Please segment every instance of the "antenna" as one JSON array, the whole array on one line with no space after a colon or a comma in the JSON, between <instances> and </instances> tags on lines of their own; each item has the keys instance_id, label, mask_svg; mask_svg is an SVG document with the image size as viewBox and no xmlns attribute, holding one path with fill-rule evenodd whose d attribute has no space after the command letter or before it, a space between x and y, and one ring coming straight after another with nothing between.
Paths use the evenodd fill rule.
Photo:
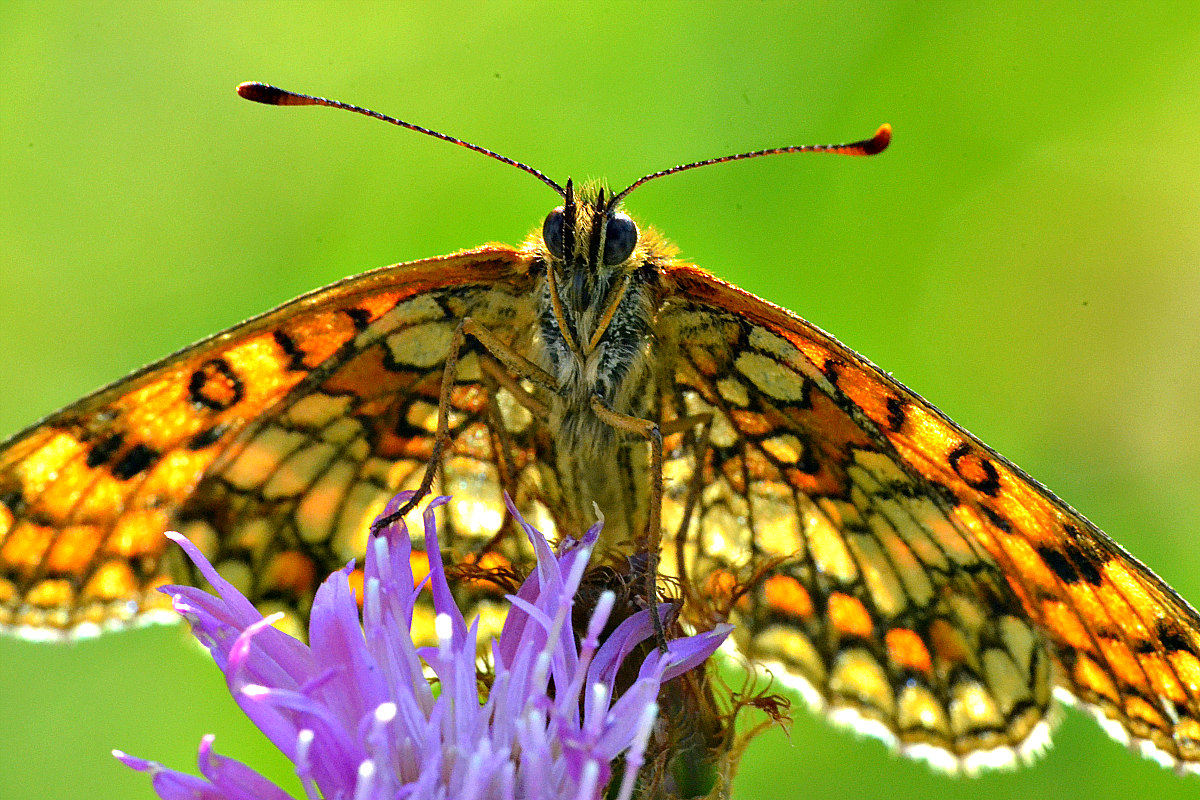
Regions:
<instances>
[{"instance_id":1,"label":"antenna","mask_svg":"<svg viewBox=\"0 0 1200 800\"><path fill-rule=\"evenodd\" d=\"M247 82L239 85L236 90L242 98L267 105L288 106L325 106L349 111L378 119L464 147L520 169L534 176L556 191L561 196L565 197L565 190L542 172L523 163L503 156L493 151L439 132L410 123L361 107L329 99L287 91L275 86L258 82Z\"/></svg>"},{"instance_id":2,"label":"antenna","mask_svg":"<svg viewBox=\"0 0 1200 800\"><path fill-rule=\"evenodd\" d=\"M258 82L245 82L236 87L238 94L245 99L264 104L282 106L325 106L349 111L374 118L467 148L529 173L547 185L566 200L568 194L567 190L535 168L482 147L451 136L361 107L334 100L288 91L272 85ZM788 146L754 151L693 162L652 173L639 179L609 199L605 208L610 211L627 195L638 187L652 180L699 167L775 154L814 152L858 156L871 156L881 152L891 143L891 125L883 124L871 138L845 144Z\"/></svg>"},{"instance_id":3,"label":"antenna","mask_svg":"<svg viewBox=\"0 0 1200 800\"><path fill-rule=\"evenodd\" d=\"M609 202L610 210L627 195L636 188L652 180L698 167L769 155L792 153L813 152L860 156L876 155L886 149L891 139L891 125L882 124L871 138L850 143L829 145L806 145L790 146L760 150L699 161L673 167L644 176L613 196Z\"/></svg>"}]
</instances>

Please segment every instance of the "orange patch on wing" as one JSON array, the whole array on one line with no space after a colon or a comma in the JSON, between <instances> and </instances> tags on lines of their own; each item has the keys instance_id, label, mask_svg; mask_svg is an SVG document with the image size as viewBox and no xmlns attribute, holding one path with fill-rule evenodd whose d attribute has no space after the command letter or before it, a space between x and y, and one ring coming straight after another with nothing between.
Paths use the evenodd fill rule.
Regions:
<instances>
[{"instance_id":1,"label":"orange patch on wing","mask_svg":"<svg viewBox=\"0 0 1200 800\"><path fill-rule=\"evenodd\" d=\"M994 474L984 465L991 463L984 461L982 455L972 449L959 458L956 465L958 472L964 480L973 485L985 484L992 480Z\"/></svg>"},{"instance_id":2,"label":"orange patch on wing","mask_svg":"<svg viewBox=\"0 0 1200 800\"><path fill-rule=\"evenodd\" d=\"M87 521L109 518L123 506L128 493L128 487L124 485L103 468L98 468L91 471L88 488L73 511L74 520Z\"/></svg>"},{"instance_id":3,"label":"orange patch on wing","mask_svg":"<svg viewBox=\"0 0 1200 800\"><path fill-rule=\"evenodd\" d=\"M70 582L62 579L48 579L41 581L30 590L26 597L26 601L34 607L46 609L70 607L75 598L75 592Z\"/></svg>"},{"instance_id":4,"label":"orange patch on wing","mask_svg":"<svg viewBox=\"0 0 1200 800\"><path fill-rule=\"evenodd\" d=\"M1045 600L1042 606L1042 622L1059 640L1076 649L1090 652L1094 652L1094 645L1088 631L1083 625L1076 614L1062 601L1054 600Z\"/></svg>"},{"instance_id":5,"label":"orange patch on wing","mask_svg":"<svg viewBox=\"0 0 1200 800\"><path fill-rule=\"evenodd\" d=\"M828 470L822 469L816 475L791 467L784 470L784 475L789 484L807 494L819 495L822 475L827 483L830 483Z\"/></svg>"},{"instance_id":6,"label":"orange patch on wing","mask_svg":"<svg viewBox=\"0 0 1200 800\"><path fill-rule=\"evenodd\" d=\"M1169 663L1165 661L1157 654L1146 654L1139 658L1140 663L1154 691L1160 695L1176 703L1185 703L1188 699L1183 687L1173 672Z\"/></svg>"},{"instance_id":7,"label":"orange patch on wing","mask_svg":"<svg viewBox=\"0 0 1200 800\"><path fill-rule=\"evenodd\" d=\"M1067 592L1070 601L1081 620L1090 631L1097 631L1111 627L1112 619L1108 609L1113 606L1105 606L1090 585L1080 583L1067 586ZM1119 597L1109 597L1116 600L1119 608Z\"/></svg>"},{"instance_id":8,"label":"orange patch on wing","mask_svg":"<svg viewBox=\"0 0 1200 800\"><path fill-rule=\"evenodd\" d=\"M358 334L351 319L347 314L336 313L334 314L323 314L310 320L293 321L284 325L281 330L294 342L302 347L305 366L314 367L333 355L344 343Z\"/></svg>"},{"instance_id":9,"label":"orange patch on wing","mask_svg":"<svg viewBox=\"0 0 1200 800\"><path fill-rule=\"evenodd\" d=\"M779 428L767 420L763 414L735 408L730 410L730 418L736 428L744 434L756 437L764 436Z\"/></svg>"},{"instance_id":10,"label":"orange patch on wing","mask_svg":"<svg viewBox=\"0 0 1200 800\"><path fill-rule=\"evenodd\" d=\"M167 541L163 535L167 524L166 516L160 511L147 509L147 511L127 512L120 517L112 533L105 542L104 549L106 553L113 553L129 558L148 554L156 555L164 549Z\"/></svg>"},{"instance_id":11,"label":"orange patch on wing","mask_svg":"<svg viewBox=\"0 0 1200 800\"><path fill-rule=\"evenodd\" d=\"M939 618L934 620L929 629L928 640L934 654L940 661L950 664L957 664L968 663L973 660L972 651L961 632L947 620Z\"/></svg>"},{"instance_id":12,"label":"orange patch on wing","mask_svg":"<svg viewBox=\"0 0 1200 800\"><path fill-rule=\"evenodd\" d=\"M385 365L385 348L381 346L374 346L364 350L342 365L327 378L320 388L327 393L334 395L357 395L366 393L374 397L379 397L384 409L394 401L391 397L383 398L392 392L401 389L404 384L412 381L414 377L411 373L398 373L388 369Z\"/></svg>"},{"instance_id":13,"label":"orange patch on wing","mask_svg":"<svg viewBox=\"0 0 1200 800\"><path fill-rule=\"evenodd\" d=\"M821 513L828 521L831 526L836 529L842 529L846 526L848 522L860 522L858 518L847 519L843 512L844 507L833 501L828 498L823 497L819 499L817 504L820 509Z\"/></svg>"},{"instance_id":14,"label":"orange patch on wing","mask_svg":"<svg viewBox=\"0 0 1200 800\"><path fill-rule=\"evenodd\" d=\"M964 503L952 509L951 514L966 530L970 532L993 557L998 559L1005 556L1000 542L996 537L1001 533L993 526L985 523L979 512ZM1009 583L1017 588L1020 584L1009 575Z\"/></svg>"},{"instance_id":15,"label":"orange patch on wing","mask_svg":"<svg viewBox=\"0 0 1200 800\"><path fill-rule=\"evenodd\" d=\"M746 490L746 485L745 476L743 472L745 465L744 459L740 456L733 456L726 459L722 464L722 473L724 478L735 491L743 494Z\"/></svg>"},{"instance_id":16,"label":"orange patch on wing","mask_svg":"<svg viewBox=\"0 0 1200 800\"><path fill-rule=\"evenodd\" d=\"M854 399L855 403L861 407L872 419L879 420L886 419L891 415L887 405L887 400L893 395L885 388L880 386L877 380L866 375L859 369L843 366L839 371L838 387Z\"/></svg>"},{"instance_id":17,"label":"orange patch on wing","mask_svg":"<svg viewBox=\"0 0 1200 800\"><path fill-rule=\"evenodd\" d=\"M1004 493L993 501L1003 504L1004 511L1016 527L1027 532L1028 536L1037 543L1053 546L1058 544L1066 534L1062 527L1063 520L1056 509L1047 506L1045 498L1039 494L1001 463L993 461L993 465L1001 476L1001 482L1004 487Z\"/></svg>"},{"instance_id":18,"label":"orange patch on wing","mask_svg":"<svg viewBox=\"0 0 1200 800\"><path fill-rule=\"evenodd\" d=\"M191 404L184 401L185 390L181 384L168 384L161 387L157 397L139 404L134 408L129 408L127 399L120 402L126 406L123 412L137 441L126 441L127 446L137 443L147 445L160 452L169 448L182 439L197 432L203 423L203 418L197 415ZM216 396L225 400L225 390L220 386Z\"/></svg>"},{"instance_id":19,"label":"orange patch on wing","mask_svg":"<svg viewBox=\"0 0 1200 800\"><path fill-rule=\"evenodd\" d=\"M279 358L278 344L273 335L266 333L228 351L224 356L236 374L252 379L243 381L247 400L259 407L265 401L274 399L304 378L304 374L291 371L288 364Z\"/></svg>"},{"instance_id":20,"label":"orange patch on wing","mask_svg":"<svg viewBox=\"0 0 1200 800\"><path fill-rule=\"evenodd\" d=\"M1127 568L1119 559L1111 558L1102 567L1103 574L1117 589L1138 615L1144 619L1154 619L1157 615L1160 608L1132 571Z\"/></svg>"},{"instance_id":21,"label":"orange patch on wing","mask_svg":"<svg viewBox=\"0 0 1200 800\"><path fill-rule=\"evenodd\" d=\"M177 449L166 454L154 468L139 491L142 495L159 494L175 498L184 496L194 488L204 472L216 457L217 453L216 449L207 449L201 452Z\"/></svg>"},{"instance_id":22,"label":"orange patch on wing","mask_svg":"<svg viewBox=\"0 0 1200 800\"><path fill-rule=\"evenodd\" d=\"M23 569L34 569L41 561L55 535L55 531L47 527L39 526L23 521L12 529L0 549L0 560Z\"/></svg>"},{"instance_id":23,"label":"orange patch on wing","mask_svg":"<svg viewBox=\"0 0 1200 800\"><path fill-rule=\"evenodd\" d=\"M1057 578L1042 558L1027 540L1019 536L1001 533L997 531L994 535L998 537L1005 551L1013 562L1023 579L1052 592L1056 592L1059 584Z\"/></svg>"},{"instance_id":24,"label":"orange patch on wing","mask_svg":"<svg viewBox=\"0 0 1200 800\"><path fill-rule=\"evenodd\" d=\"M782 575L774 575L766 580L764 587L764 595L767 603L771 610L799 618L807 618L813 615L813 605L809 594L799 582L790 576Z\"/></svg>"},{"instance_id":25,"label":"orange patch on wing","mask_svg":"<svg viewBox=\"0 0 1200 800\"><path fill-rule=\"evenodd\" d=\"M98 568L87 584L83 593L85 597L103 600L112 600L132 597L135 593L137 586L136 581L128 564L120 561L109 561Z\"/></svg>"},{"instance_id":26,"label":"orange patch on wing","mask_svg":"<svg viewBox=\"0 0 1200 800\"><path fill-rule=\"evenodd\" d=\"M708 377L712 377L718 374L721 370L720 366L707 349L696 347L688 347L688 353L697 371L703 375Z\"/></svg>"},{"instance_id":27,"label":"orange patch on wing","mask_svg":"<svg viewBox=\"0 0 1200 800\"><path fill-rule=\"evenodd\" d=\"M950 452L961 443L961 435L952 429L939 417L918 403L913 403L906 408L906 430L909 435L891 434L892 439L916 443L916 452L928 459L928 453L937 452ZM915 459L915 464L923 466L925 459Z\"/></svg>"},{"instance_id":28,"label":"orange patch on wing","mask_svg":"<svg viewBox=\"0 0 1200 800\"><path fill-rule=\"evenodd\" d=\"M840 634L867 638L871 636L874 626L870 614L864 606L858 599L839 592L834 592L828 598L828 612L831 623Z\"/></svg>"},{"instance_id":29,"label":"orange patch on wing","mask_svg":"<svg viewBox=\"0 0 1200 800\"><path fill-rule=\"evenodd\" d=\"M1113 673L1122 681L1131 686L1144 686L1146 678L1136 657L1123 643L1109 638L1100 638L1099 642L1101 653Z\"/></svg>"},{"instance_id":30,"label":"orange patch on wing","mask_svg":"<svg viewBox=\"0 0 1200 800\"><path fill-rule=\"evenodd\" d=\"M1126 712L1132 719L1144 721L1153 727L1161 730L1167 727L1165 720L1159 712L1144 698L1134 695L1129 695L1124 698Z\"/></svg>"},{"instance_id":31,"label":"orange patch on wing","mask_svg":"<svg viewBox=\"0 0 1200 800\"><path fill-rule=\"evenodd\" d=\"M1109 617L1131 638L1137 640L1149 638L1152 634L1145 624L1142 618L1134 612L1121 593L1113 584L1105 582L1095 589L1099 602L1109 610Z\"/></svg>"},{"instance_id":32,"label":"orange patch on wing","mask_svg":"<svg viewBox=\"0 0 1200 800\"><path fill-rule=\"evenodd\" d=\"M102 534L98 526L90 525L75 525L62 528L46 559L47 570L51 574L59 574L82 575L99 547Z\"/></svg>"},{"instance_id":33,"label":"orange patch on wing","mask_svg":"<svg viewBox=\"0 0 1200 800\"><path fill-rule=\"evenodd\" d=\"M823 371L830 356L829 350L821 345L815 340L805 336L798 336L789 331L781 331L787 340L793 344L804 356L808 360L815 366L818 371Z\"/></svg>"},{"instance_id":34,"label":"orange patch on wing","mask_svg":"<svg viewBox=\"0 0 1200 800\"><path fill-rule=\"evenodd\" d=\"M1120 693L1108 674L1097 663L1087 656L1079 655L1073 668L1074 684L1089 689L1116 704L1120 698Z\"/></svg>"},{"instance_id":35,"label":"orange patch on wing","mask_svg":"<svg viewBox=\"0 0 1200 800\"><path fill-rule=\"evenodd\" d=\"M93 473L81 457L60 465L55 479L36 499L35 506L39 512L57 522L69 519L80 501L84 489L88 484Z\"/></svg>"},{"instance_id":36,"label":"orange patch on wing","mask_svg":"<svg viewBox=\"0 0 1200 800\"><path fill-rule=\"evenodd\" d=\"M312 591L316 583L316 568L311 558L302 552L295 550L287 550L279 553L272 558L264 573L265 583L275 589L284 591L294 596L303 596Z\"/></svg>"},{"instance_id":37,"label":"orange patch on wing","mask_svg":"<svg viewBox=\"0 0 1200 800\"><path fill-rule=\"evenodd\" d=\"M481 386L472 384L467 386L455 386L451 392L451 405L455 408L475 412L480 411L486 407L488 400L488 394Z\"/></svg>"},{"instance_id":38,"label":"orange patch on wing","mask_svg":"<svg viewBox=\"0 0 1200 800\"><path fill-rule=\"evenodd\" d=\"M1167 657L1176 673L1192 695L1200 695L1200 661L1195 654L1185 651L1168 652Z\"/></svg>"},{"instance_id":39,"label":"orange patch on wing","mask_svg":"<svg viewBox=\"0 0 1200 800\"><path fill-rule=\"evenodd\" d=\"M813 393L811 397L811 408L804 410L788 408L787 412L789 416L795 415L802 426L813 434L815 441L827 442L830 446L844 450L847 446L865 448L873 448L874 444L868 435L850 416L847 412L836 404L833 399L823 393Z\"/></svg>"},{"instance_id":40,"label":"orange patch on wing","mask_svg":"<svg viewBox=\"0 0 1200 800\"><path fill-rule=\"evenodd\" d=\"M40 496L59 476L59 472L63 465L83 451L84 445L71 435L60 431L54 431L48 440L42 444L36 451L18 464L17 473L27 497Z\"/></svg>"},{"instance_id":41,"label":"orange patch on wing","mask_svg":"<svg viewBox=\"0 0 1200 800\"><path fill-rule=\"evenodd\" d=\"M355 299L354 307L367 312L369 321L373 322L396 306L402 297L401 293L382 293L373 295L365 295Z\"/></svg>"},{"instance_id":42,"label":"orange patch on wing","mask_svg":"<svg viewBox=\"0 0 1200 800\"><path fill-rule=\"evenodd\" d=\"M706 595L723 605L728 603L738 586L738 581L736 577L731 571L723 569L716 569L706 577L704 585Z\"/></svg>"},{"instance_id":43,"label":"orange patch on wing","mask_svg":"<svg viewBox=\"0 0 1200 800\"><path fill-rule=\"evenodd\" d=\"M932 670L931 657L928 650L919 635L914 631L907 629L895 628L886 632L885 639L889 659L894 666L929 674Z\"/></svg>"},{"instance_id":44,"label":"orange patch on wing","mask_svg":"<svg viewBox=\"0 0 1200 800\"><path fill-rule=\"evenodd\" d=\"M745 454L745 462L747 471L751 480L761 480L766 479L777 480L780 474L779 470L770 461L759 448L749 448Z\"/></svg>"}]
</instances>

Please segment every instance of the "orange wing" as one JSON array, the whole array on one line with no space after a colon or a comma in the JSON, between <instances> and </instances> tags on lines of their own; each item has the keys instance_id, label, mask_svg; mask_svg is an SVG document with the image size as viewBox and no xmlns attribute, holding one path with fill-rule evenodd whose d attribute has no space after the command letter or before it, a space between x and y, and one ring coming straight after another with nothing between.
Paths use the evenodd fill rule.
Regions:
<instances>
[{"instance_id":1,"label":"orange wing","mask_svg":"<svg viewBox=\"0 0 1200 800\"><path fill-rule=\"evenodd\" d=\"M42 639L118 626L154 617L167 601L155 588L165 583L199 580L177 557L165 553L164 529L182 529L261 607L282 608L303 617L319 579L360 554L368 523L396 489L417 483L432 448L443 362L457 319L473 314L508 343L526 349L534 327L526 259L514 248L495 246L376 270L328 286L178 352L52 415L0 446L0 629ZM468 351L452 400L451 429L455 441L447 457L442 488L456 495L447 515L450 548L479 549L506 521L500 490L528 499L526 471L536 446L528 414L482 376L475 354Z\"/></svg>"},{"instance_id":2,"label":"orange wing","mask_svg":"<svg viewBox=\"0 0 1200 800\"><path fill-rule=\"evenodd\" d=\"M1050 686L1086 704L1115 738L1135 741L1145 754L1184 770L1200 771L1200 615L1162 581L1074 510L893 379L813 325L693 267L676 266L668 273L669 297L659 321L659 341L669 342L675 367L663 390L665 418L711 413L707 449L689 445L696 433L674 436L664 516L678 523L676 568L732 604L747 654L780 663L809 686L809 697L832 713L943 767L968 769L1002 764L1045 745L1051 721ZM740 599L730 587L749 589Z\"/></svg>"}]
</instances>

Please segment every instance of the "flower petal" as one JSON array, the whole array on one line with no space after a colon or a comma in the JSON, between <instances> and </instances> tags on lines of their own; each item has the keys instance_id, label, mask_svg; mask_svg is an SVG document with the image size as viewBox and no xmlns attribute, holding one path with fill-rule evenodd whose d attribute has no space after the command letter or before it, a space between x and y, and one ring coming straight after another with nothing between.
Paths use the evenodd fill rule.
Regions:
<instances>
[{"instance_id":1,"label":"flower petal","mask_svg":"<svg viewBox=\"0 0 1200 800\"><path fill-rule=\"evenodd\" d=\"M215 737L209 735L202 738L198 754L198 766L202 774L230 800L292 800L282 789L243 763L218 754L213 750L212 745Z\"/></svg>"},{"instance_id":2,"label":"flower petal","mask_svg":"<svg viewBox=\"0 0 1200 800\"><path fill-rule=\"evenodd\" d=\"M351 566L334 573L320 585L313 602L310 625L310 648L318 671L336 669L333 679L315 692L314 696L335 712L347 728L352 728L376 707L388 699L387 688L379 665L368 649L359 615L358 605L348 580Z\"/></svg>"}]
</instances>

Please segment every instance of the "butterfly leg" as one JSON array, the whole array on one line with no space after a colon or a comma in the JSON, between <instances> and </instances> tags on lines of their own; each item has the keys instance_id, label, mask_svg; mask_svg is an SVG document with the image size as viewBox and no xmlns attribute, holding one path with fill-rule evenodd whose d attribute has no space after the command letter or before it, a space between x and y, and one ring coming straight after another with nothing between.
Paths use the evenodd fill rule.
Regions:
<instances>
[{"instance_id":1,"label":"butterfly leg","mask_svg":"<svg viewBox=\"0 0 1200 800\"><path fill-rule=\"evenodd\" d=\"M494 371L501 374L508 369L512 386L519 386L512 376L517 375L553 392L557 391L552 376L543 369L512 349L509 345L471 317L465 317L456 328L450 342L445 362L439 399L437 430L431 455L420 484L414 495L396 511L377 520L372 527L377 531L408 514L430 492L445 449L450 442L449 423L452 390L456 382L461 352L468 336L476 340L490 356L496 359L502 368ZM528 394L522 390L520 397Z\"/></svg>"},{"instance_id":2,"label":"butterfly leg","mask_svg":"<svg viewBox=\"0 0 1200 800\"><path fill-rule=\"evenodd\" d=\"M486 358L481 361L483 370L494 380L499 387L508 391L515 401L532 414L535 418L544 419L550 415L550 408L544 403L525 389L502 364L490 358Z\"/></svg>"},{"instance_id":3,"label":"butterfly leg","mask_svg":"<svg viewBox=\"0 0 1200 800\"><path fill-rule=\"evenodd\" d=\"M649 441L651 448L650 474L651 478L651 492L646 531L640 549L650 557L646 573L646 595L660 649L665 650L665 634L660 616L653 610L657 596L657 572L658 568L663 487L663 463L662 430L657 422L617 412L608 407L598 396L592 396L591 407L599 419L617 430L632 434Z\"/></svg>"}]
</instances>

